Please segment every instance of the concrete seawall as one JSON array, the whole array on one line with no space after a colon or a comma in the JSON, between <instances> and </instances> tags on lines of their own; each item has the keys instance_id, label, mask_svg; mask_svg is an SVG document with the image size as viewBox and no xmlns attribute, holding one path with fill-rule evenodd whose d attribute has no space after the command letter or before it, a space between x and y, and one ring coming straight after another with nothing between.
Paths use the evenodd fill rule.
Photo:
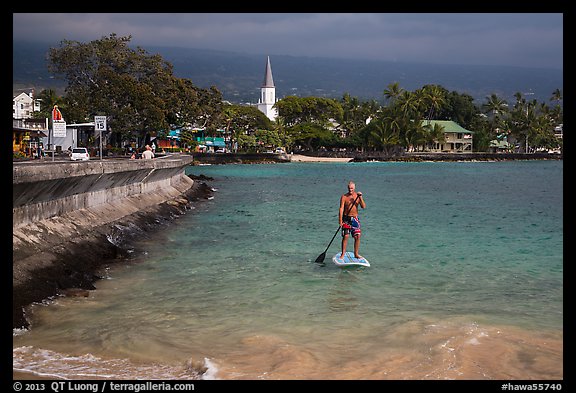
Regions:
<instances>
[{"instance_id":1,"label":"concrete seawall","mask_svg":"<svg viewBox=\"0 0 576 393\"><path fill-rule=\"evenodd\" d=\"M79 210L117 202L125 198L139 195L154 194L167 199L185 191L193 182L185 175L183 168L192 162L192 156L183 156L151 160L96 160L83 162L49 163L38 165L13 165L13 228Z\"/></svg>"},{"instance_id":2,"label":"concrete seawall","mask_svg":"<svg viewBox=\"0 0 576 393\"><path fill-rule=\"evenodd\" d=\"M26 317L26 306L53 296L66 295L68 288L88 290L94 289L93 283L101 277L99 272L106 266L128 256L127 247L132 240L153 236L159 226L169 223L190 209L191 202L208 198L212 190L205 183L194 181L185 174L185 167L192 163L192 157L187 155L176 155L152 160L93 160L85 162L44 162L39 164L30 162L13 165L13 328L28 327L29 323Z\"/></svg>"}]
</instances>

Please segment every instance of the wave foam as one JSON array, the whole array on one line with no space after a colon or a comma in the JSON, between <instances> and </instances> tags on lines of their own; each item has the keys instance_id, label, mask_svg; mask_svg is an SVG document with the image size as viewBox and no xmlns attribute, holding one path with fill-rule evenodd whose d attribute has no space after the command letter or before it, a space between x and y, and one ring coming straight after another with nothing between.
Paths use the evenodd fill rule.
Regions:
<instances>
[{"instance_id":1,"label":"wave foam","mask_svg":"<svg viewBox=\"0 0 576 393\"><path fill-rule=\"evenodd\" d=\"M208 358L204 359L204 367L197 367L191 364L177 366L161 364L142 364L123 359L105 359L92 354L74 355L60 353L55 351L27 346L13 348L13 371L32 374L39 377L45 377L55 379L130 379L139 380L208 379L215 379L218 369Z\"/></svg>"}]
</instances>

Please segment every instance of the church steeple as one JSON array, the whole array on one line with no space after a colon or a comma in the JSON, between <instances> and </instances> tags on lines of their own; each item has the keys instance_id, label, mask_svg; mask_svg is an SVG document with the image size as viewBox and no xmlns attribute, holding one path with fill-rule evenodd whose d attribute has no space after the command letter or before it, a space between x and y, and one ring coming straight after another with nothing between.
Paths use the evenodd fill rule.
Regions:
<instances>
[{"instance_id":1,"label":"church steeple","mask_svg":"<svg viewBox=\"0 0 576 393\"><path fill-rule=\"evenodd\" d=\"M275 88L274 84L272 74L269 55L268 57L265 70L265 74L263 83L262 87L266 87Z\"/></svg>"},{"instance_id":2,"label":"church steeple","mask_svg":"<svg viewBox=\"0 0 576 393\"><path fill-rule=\"evenodd\" d=\"M266 115L269 119L273 121L277 118L278 114L277 109L273 107L276 102L275 93L275 88L273 80L269 55L267 59L264 78L261 88L260 98L258 104L258 109Z\"/></svg>"}]
</instances>

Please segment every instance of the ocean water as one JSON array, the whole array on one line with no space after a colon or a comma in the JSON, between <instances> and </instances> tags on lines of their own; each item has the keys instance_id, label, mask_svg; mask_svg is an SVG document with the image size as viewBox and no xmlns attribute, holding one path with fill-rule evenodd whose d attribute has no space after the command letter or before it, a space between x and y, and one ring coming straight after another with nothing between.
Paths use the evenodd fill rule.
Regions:
<instances>
[{"instance_id":1,"label":"ocean water","mask_svg":"<svg viewBox=\"0 0 576 393\"><path fill-rule=\"evenodd\" d=\"M13 335L13 370L21 376L41 376L53 378L180 379L563 379L563 161L513 161L503 162L341 163L306 163L206 166L190 166L187 173L214 177L209 183L216 191L212 200L196 204L194 211L178 218L151 238L137 243L131 260L113 264L88 298L59 298L30 308L31 330ZM315 263L338 228L338 202L350 179L364 195L367 207L360 211L362 234L360 253L370 261L371 267L341 269L330 261L339 250L341 235L337 235L322 264Z\"/></svg>"}]
</instances>

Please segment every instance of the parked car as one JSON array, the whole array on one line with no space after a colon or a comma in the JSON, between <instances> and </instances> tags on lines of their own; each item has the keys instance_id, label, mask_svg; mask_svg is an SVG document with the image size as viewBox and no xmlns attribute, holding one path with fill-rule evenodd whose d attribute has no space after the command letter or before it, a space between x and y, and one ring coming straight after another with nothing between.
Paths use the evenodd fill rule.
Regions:
<instances>
[{"instance_id":1,"label":"parked car","mask_svg":"<svg viewBox=\"0 0 576 393\"><path fill-rule=\"evenodd\" d=\"M73 161L80 160L85 161L89 160L89 154L87 150L87 148L73 148L72 151L70 158Z\"/></svg>"}]
</instances>

